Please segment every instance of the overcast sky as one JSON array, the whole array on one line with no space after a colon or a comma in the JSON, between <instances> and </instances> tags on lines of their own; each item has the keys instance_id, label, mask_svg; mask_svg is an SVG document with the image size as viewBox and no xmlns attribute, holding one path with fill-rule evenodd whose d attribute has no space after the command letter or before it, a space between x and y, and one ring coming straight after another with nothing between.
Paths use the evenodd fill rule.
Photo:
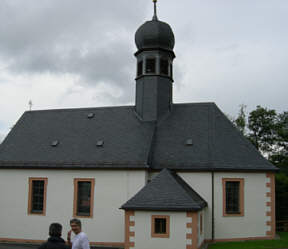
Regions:
<instances>
[{"instance_id":1,"label":"overcast sky","mask_svg":"<svg viewBox=\"0 0 288 249\"><path fill-rule=\"evenodd\" d=\"M135 31L143 22L152 18L153 12L152 0L116 0L110 1L84 0L0 0L0 142L24 111L29 110L28 101L32 100L34 110L43 109L90 107L134 104L136 60L133 55L136 50L134 39ZM282 112L288 109L287 95L288 91L288 0L159 0L158 9L158 18L170 24L174 32L176 41L174 67L174 102L214 102L227 114L236 116L240 104L246 104L249 111L260 105Z\"/></svg>"}]
</instances>

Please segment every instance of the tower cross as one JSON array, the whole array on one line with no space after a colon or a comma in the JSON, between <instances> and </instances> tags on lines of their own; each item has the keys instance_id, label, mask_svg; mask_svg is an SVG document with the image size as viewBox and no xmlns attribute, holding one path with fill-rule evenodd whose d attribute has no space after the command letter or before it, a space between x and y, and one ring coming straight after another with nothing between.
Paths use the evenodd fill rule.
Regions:
<instances>
[{"instance_id":1,"label":"tower cross","mask_svg":"<svg viewBox=\"0 0 288 249\"><path fill-rule=\"evenodd\" d=\"M33 106L32 100L29 100L28 106L29 104L29 110L31 111L32 110L32 106Z\"/></svg>"},{"instance_id":2,"label":"tower cross","mask_svg":"<svg viewBox=\"0 0 288 249\"><path fill-rule=\"evenodd\" d=\"M154 6L154 13L153 20L157 20L156 21L158 20L157 13L157 0L153 0Z\"/></svg>"}]
</instances>

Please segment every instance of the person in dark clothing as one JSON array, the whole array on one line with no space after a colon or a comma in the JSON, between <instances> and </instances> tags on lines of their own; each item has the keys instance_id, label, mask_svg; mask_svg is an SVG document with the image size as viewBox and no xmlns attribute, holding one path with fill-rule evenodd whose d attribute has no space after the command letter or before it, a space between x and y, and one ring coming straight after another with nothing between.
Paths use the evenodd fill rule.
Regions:
<instances>
[{"instance_id":1,"label":"person in dark clothing","mask_svg":"<svg viewBox=\"0 0 288 249\"><path fill-rule=\"evenodd\" d=\"M62 225L58 223L52 223L49 227L49 236L50 236L47 241L48 242L43 243L38 249L70 249L71 247L65 244L65 241L61 238L62 232Z\"/></svg>"}]
</instances>

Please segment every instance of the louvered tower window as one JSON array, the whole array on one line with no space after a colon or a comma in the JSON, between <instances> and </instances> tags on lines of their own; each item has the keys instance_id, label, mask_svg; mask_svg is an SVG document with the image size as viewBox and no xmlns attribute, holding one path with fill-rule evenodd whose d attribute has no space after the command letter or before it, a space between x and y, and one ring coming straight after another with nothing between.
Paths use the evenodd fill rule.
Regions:
<instances>
[{"instance_id":1,"label":"louvered tower window","mask_svg":"<svg viewBox=\"0 0 288 249\"><path fill-rule=\"evenodd\" d=\"M168 75L168 72L169 64L167 59L161 59L160 62L160 74L164 75Z\"/></svg>"},{"instance_id":2,"label":"louvered tower window","mask_svg":"<svg viewBox=\"0 0 288 249\"><path fill-rule=\"evenodd\" d=\"M146 72L147 74L151 74L156 72L156 59L154 58L150 58L146 59Z\"/></svg>"}]
</instances>

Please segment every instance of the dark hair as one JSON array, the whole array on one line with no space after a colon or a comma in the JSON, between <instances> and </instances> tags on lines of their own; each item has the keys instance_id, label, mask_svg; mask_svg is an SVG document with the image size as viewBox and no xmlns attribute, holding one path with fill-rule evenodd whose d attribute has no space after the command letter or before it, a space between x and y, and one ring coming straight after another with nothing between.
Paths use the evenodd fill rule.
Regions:
<instances>
[{"instance_id":1,"label":"dark hair","mask_svg":"<svg viewBox=\"0 0 288 249\"><path fill-rule=\"evenodd\" d=\"M61 237L62 229L62 225L58 223L52 223L49 228L49 235L52 237Z\"/></svg>"},{"instance_id":2,"label":"dark hair","mask_svg":"<svg viewBox=\"0 0 288 249\"><path fill-rule=\"evenodd\" d=\"M70 225L73 223L77 225L81 228L81 221L78 219L74 218L70 220Z\"/></svg>"}]
</instances>

